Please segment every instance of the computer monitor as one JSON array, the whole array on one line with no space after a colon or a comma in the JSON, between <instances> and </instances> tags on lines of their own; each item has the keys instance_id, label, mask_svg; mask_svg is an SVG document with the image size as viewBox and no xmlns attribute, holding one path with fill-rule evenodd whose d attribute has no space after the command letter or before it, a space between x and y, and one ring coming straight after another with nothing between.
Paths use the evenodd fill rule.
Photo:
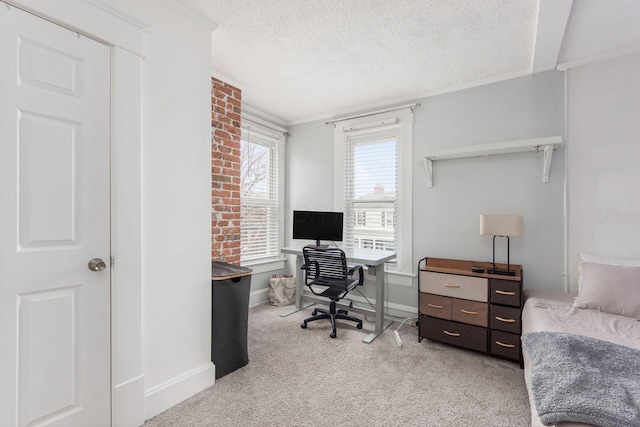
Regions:
<instances>
[{"instance_id":1,"label":"computer monitor","mask_svg":"<svg viewBox=\"0 0 640 427\"><path fill-rule=\"evenodd\" d=\"M343 237L343 212L303 211L295 210L293 213L293 239L300 239L315 240L317 247L321 245L320 241L342 241Z\"/></svg>"}]
</instances>

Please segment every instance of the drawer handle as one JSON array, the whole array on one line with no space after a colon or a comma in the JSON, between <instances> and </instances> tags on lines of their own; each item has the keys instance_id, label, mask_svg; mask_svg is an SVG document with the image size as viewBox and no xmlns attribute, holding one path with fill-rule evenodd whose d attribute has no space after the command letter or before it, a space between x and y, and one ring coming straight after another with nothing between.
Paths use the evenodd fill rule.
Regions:
<instances>
[{"instance_id":1,"label":"drawer handle","mask_svg":"<svg viewBox=\"0 0 640 427\"><path fill-rule=\"evenodd\" d=\"M479 313L476 311L469 311L464 309L460 309L461 312L465 314L473 315L477 315Z\"/></svg>"},{"instance_id":2,"label":"drawer handle","mask_svg":"<svg viewBox=\"0 0 640 427\"><path fill-rule=\"evenodd\" d=\"M443 330L443 332L447 335L454 337L460 337L460 333L456 333L450 332L446 330Z\"/></svg>"},{"instance_id":3,"label":"drawer handle","mask_svg":"<svg viewBox=\"0 0 640 427\"><path fill-rule=\"evenodd\" d=\"M510 344L506 344L499 341L495 341L496 344L503 347L510 348L514 348L515 346L516 345Z\"/></svg>"},{"instance_id":4,"label":"drawer handle","mask_svg":"<svg viewBox=\"0 0 640 427\"><path fill-rule=\"evenodd\" d=\"M444 306L438 305L433 305L435 304L428 303L427 305L432 308L438 309L442 309L443 307Z\"/></svg>"},{"instance_id":5,"label":"drawer handle","mask_svg":"<svg viewBox=\"0 0 640 427\"><path fill-rule=\"evenodd\" d=\"M495 293L502 295L513 296L515 296L515 292L509 291L495 290Z\"/></svg>"},{"instance_id":6,"label":"drawer handle","mask_svg":"<svg viewBox=\"0 0 640 427\"><path fill-rule=\"evenodd\" d=\"M455 284L451 284L445 283L444 286L450 288L460 288L460 285Z\"/></svg>"},{"instance_id":7,"label":"drawer handle","mask_svg":"<svg viewBox=\"0 0 640 427\"><path fill-rule=\"evenodd\" d=\"M509 323L514 323L517 321L514 319L506 319L499 316L496 316L495 319L502 322Z\"/></svg>"}]
</instances>

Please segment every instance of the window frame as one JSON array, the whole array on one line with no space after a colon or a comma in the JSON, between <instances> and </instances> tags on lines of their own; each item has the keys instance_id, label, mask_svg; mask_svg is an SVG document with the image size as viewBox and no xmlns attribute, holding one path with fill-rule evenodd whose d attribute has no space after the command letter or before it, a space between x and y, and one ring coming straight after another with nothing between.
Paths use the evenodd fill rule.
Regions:
<instances>
[{"instance_id":1,"label":"window frame","mask_svg":"<svg viewBox=\"0 0 640 427\"><path fill-rule=\"evenodd\" d=\"M276 240L267 243L267 247L273 249L268 253L263 256L244 258L241 251L241 265L248 266L253 266L268 263L275 261L282 262L283 257L279 250L284 244L284 190L285 186L284 179L284 147L286 134L284 130L280 131L266 126L249 119L243 115L241 126L241 135L240 139L246 141L264 146L270 151L274 161L270 161L268 166L273 184L277 186L276 192L277 192L276 208L277 214L271 225L276 227L275 233L272 233ZM242 213L242 191L240 188L240 208ZM242 161L242 153L240 153L240 161ZM243 244L241 236L241 249Z\"/></svg>"},{"instance_id":2,"label":"window frame","mask_svg":"<svg viewBox=\"0 0 640 427\"><path fill-rule=\"evenodd\" d=\"M387 264L386 268L390 273L394 272L400 275L413 276L413 245L412 232L413 226L412 203L412 178L413 162L412 158L413 144L413 111L409 108L404 108L399 110L391 111L335 122L334 135L334 205L336 210L344 212L344 171L345 167L344 146L350 136L363 136L372 137L394 133L397 139L398 170L397 189L398 205L397 255L394 269Z\"/></svg>"}]
</instances>

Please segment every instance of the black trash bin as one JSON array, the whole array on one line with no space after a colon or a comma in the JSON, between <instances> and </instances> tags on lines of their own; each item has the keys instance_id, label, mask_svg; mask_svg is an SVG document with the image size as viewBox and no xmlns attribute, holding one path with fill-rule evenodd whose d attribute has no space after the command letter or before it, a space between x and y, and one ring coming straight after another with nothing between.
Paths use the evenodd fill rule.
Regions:
<instances>
[{"instance_id":1,"label":"black trash bin","mask_svg":"<svg viewBox=\"0 0 640 427\"><path fill-rule=\"evenodd\" d=\"M248 323L248 309L252 269L216 261L212 261L212 328L211 359L215 366L217 379L247 364L249 360L247 345Z\"/></svg>"}]
</instances>

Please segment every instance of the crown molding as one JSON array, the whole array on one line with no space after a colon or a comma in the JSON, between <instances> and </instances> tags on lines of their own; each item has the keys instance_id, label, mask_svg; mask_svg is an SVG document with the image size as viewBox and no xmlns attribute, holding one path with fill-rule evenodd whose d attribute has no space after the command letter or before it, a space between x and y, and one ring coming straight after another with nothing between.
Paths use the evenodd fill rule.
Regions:
<instances>
[{"instance_id":1,"label":"crown molding","mask_svg":"<svg viewBox=\"0 0 640 427\"><path fill-rule=\"evenodd\" d=\"M212 67L211 72L211 76L217 79L242 91L246 88L246 85L238 81L226 74Z\"/></svg>"},{"instance_id":2,"label":"crown molding","mask_svg":"<svg viewBox=\"0 0 640 427\"><path fill-rule=\"evenodd\" d=\"M118 18L132 25L145 32L150 29L150 25L132 17L128 15L117 9L111 5L102 0L85 0L88 2Z\"/></svg>"},{"instance_id":3,"label":"crown molding","mask_svg":"<svg viewBox=\"0 0 640 427\"><path fill-rule=\"evenodd\" d=\"M183 4L175 0L156 0L186 17L195 23L206 29L210 31L214 31L218 28L218 24L212 20L205 16L197 12Z\"/></svg>"},{"instance_id":4,"label":"crown molding","mask_svg":"<svg viewBox=\"0 0 640 427\"><path fill-rule=\"evenodd\" d=\"M557 68L558 70L563 71L588 65L599 62L611 60L640 53L640 48L636 46L625 48L600 54L558 63Z\"/></svg>"}]
</instances>

